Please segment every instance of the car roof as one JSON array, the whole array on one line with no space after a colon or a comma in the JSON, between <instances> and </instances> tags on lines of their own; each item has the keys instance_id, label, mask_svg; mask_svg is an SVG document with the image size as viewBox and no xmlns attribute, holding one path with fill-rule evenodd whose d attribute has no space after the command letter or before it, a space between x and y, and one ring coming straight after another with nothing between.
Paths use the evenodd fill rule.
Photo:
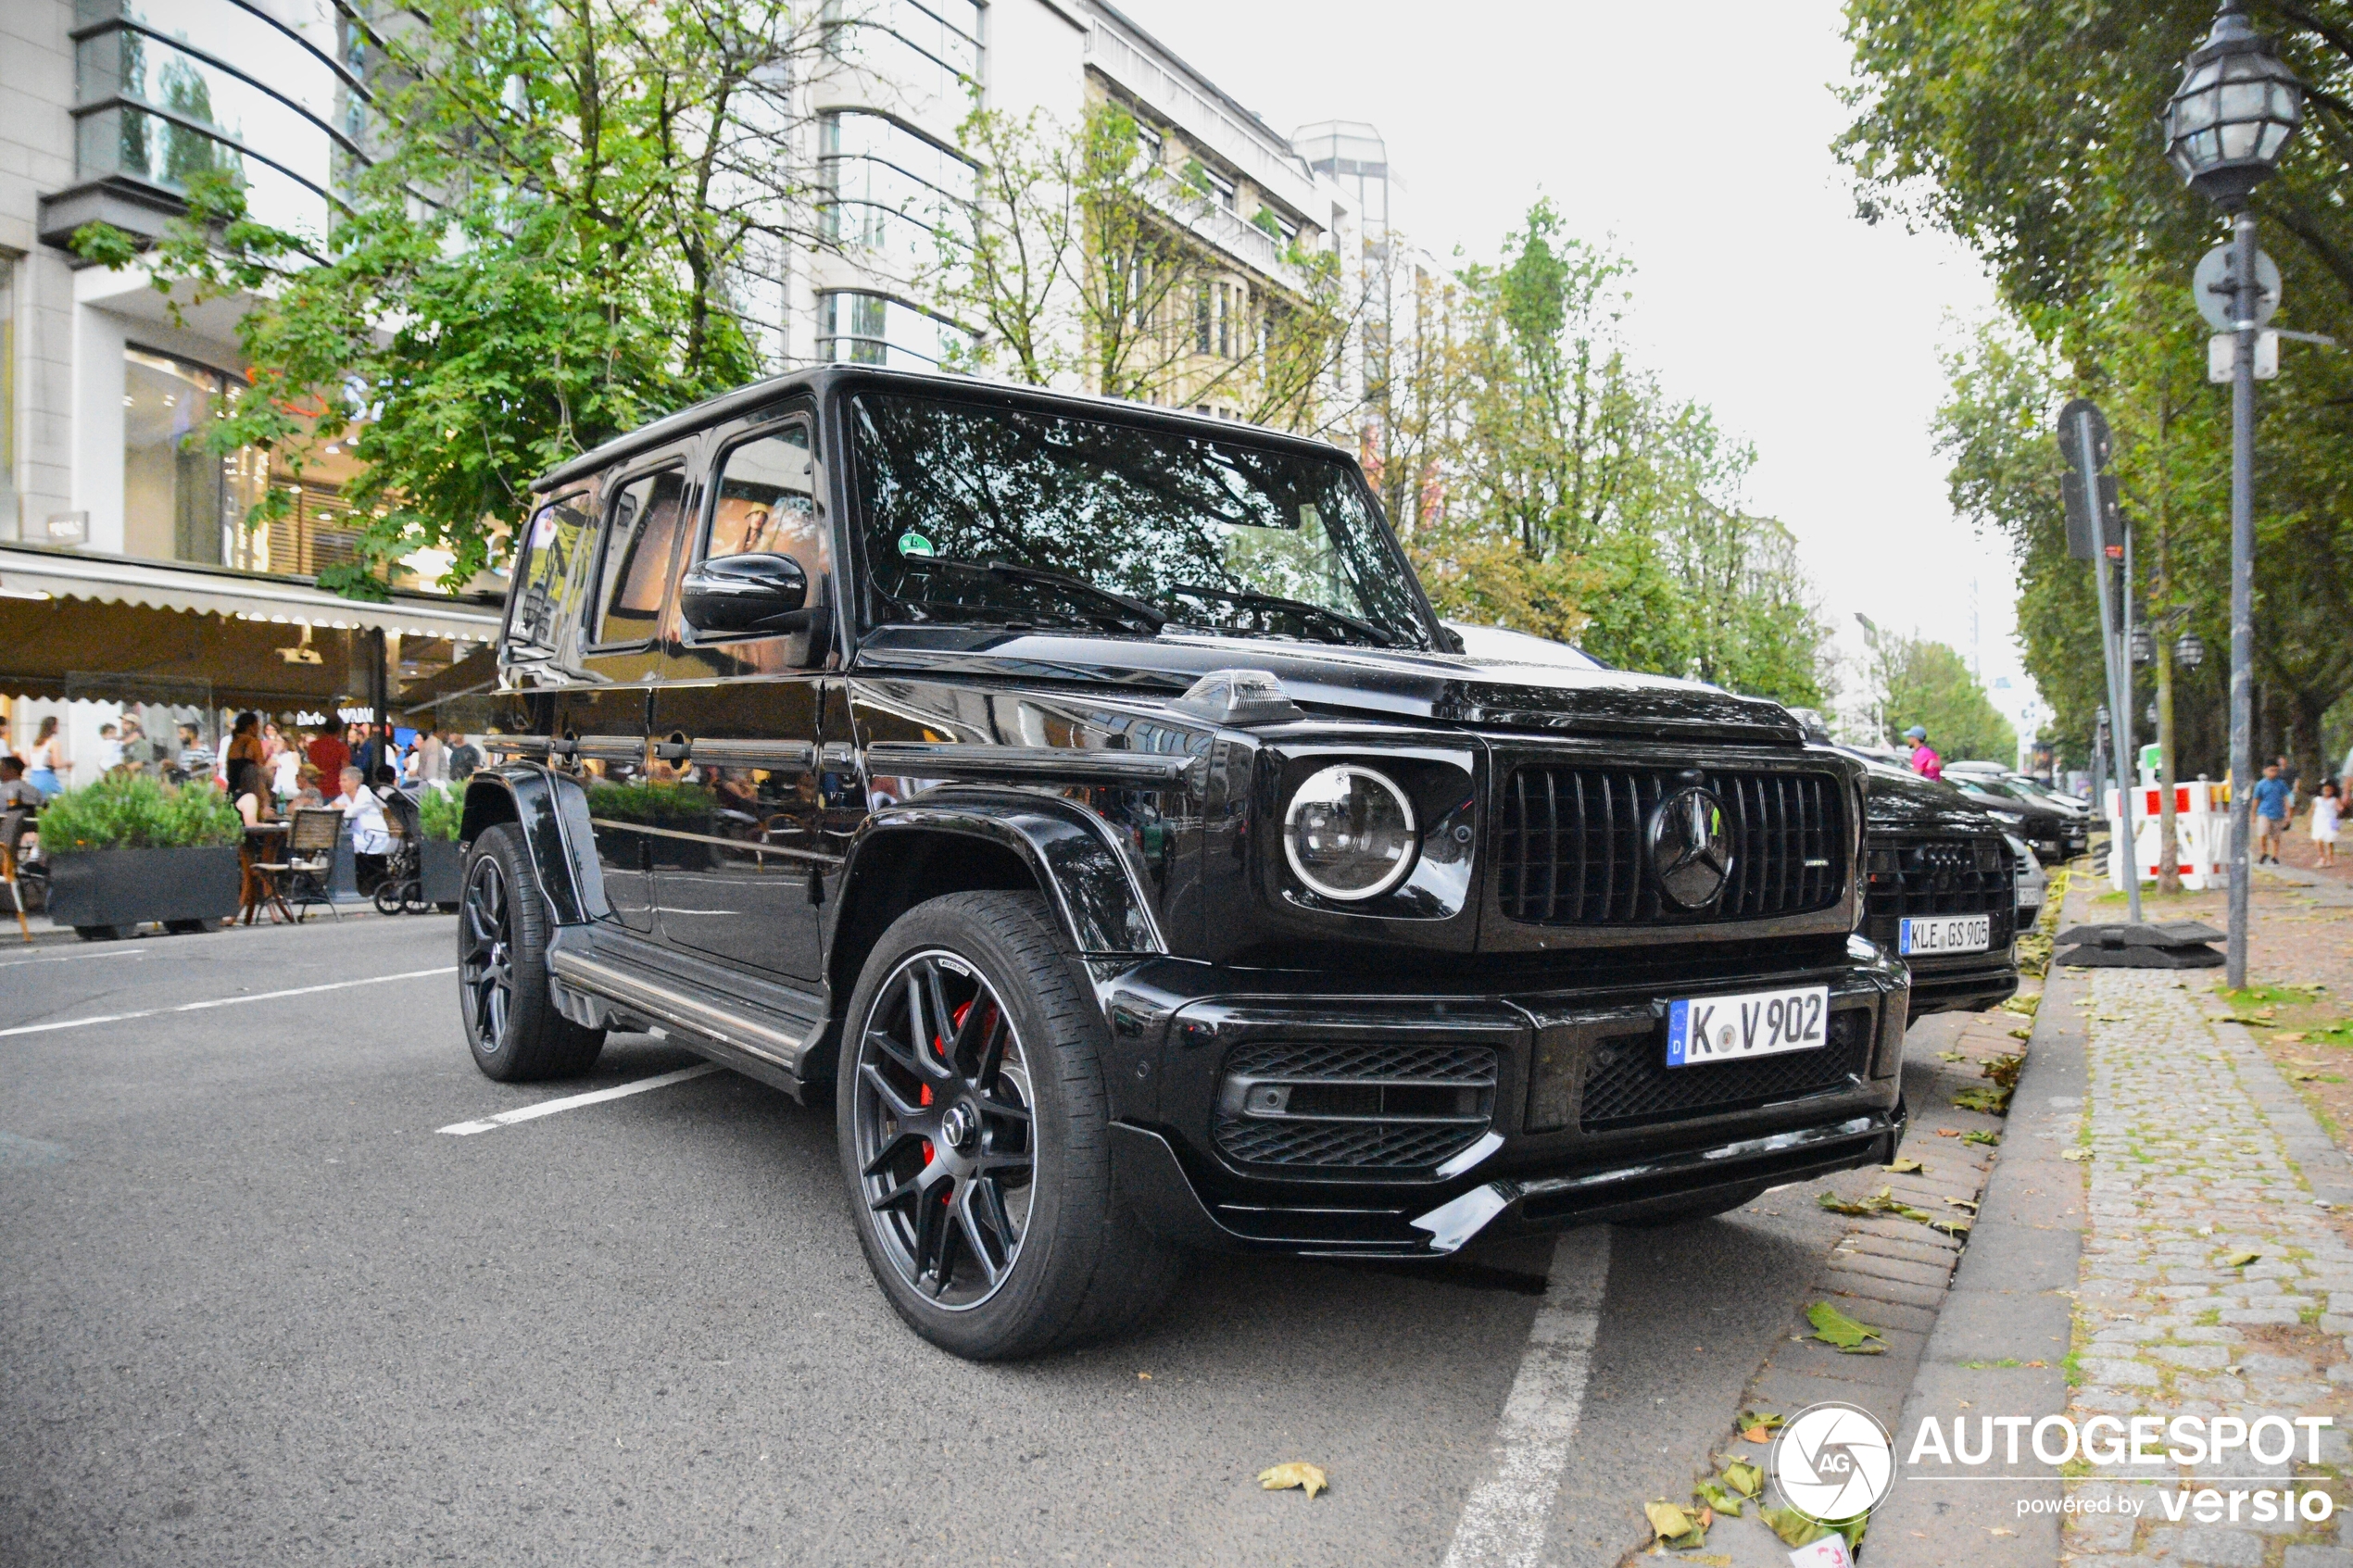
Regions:
<instances>
[{"instance_id":1,"label":"car roof","mask_svg":"<svg viewBox=\"0 0 2353 1568\"><path fill-rule=\"evenodd\" d=\"M1283 446L1327 460L1355 461L1345 449L1315 438L1184 410L1124 399L1055 390L947 372L919 372L855 364L830 364L792 371L714 396L615 437L543 474L531 488L541 494L595 474L635 455L796 395L822 397L829 389L847 384L883 386L1097 419L1110 417L1221 438Z\"/></svg>"}]
</instances>

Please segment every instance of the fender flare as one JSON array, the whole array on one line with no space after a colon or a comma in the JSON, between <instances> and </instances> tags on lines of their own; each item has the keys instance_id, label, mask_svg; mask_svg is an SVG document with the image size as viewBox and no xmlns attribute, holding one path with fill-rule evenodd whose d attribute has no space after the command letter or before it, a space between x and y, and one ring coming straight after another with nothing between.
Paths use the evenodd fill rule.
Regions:
<instances>
[{"instance_id":1,"label":"fender flare","mask_svg":"<svg viewBox=\"0 0 2353 1568\"><path fill-rule=\"evenodd\" d=\"M931 789L912 800L876 811L862 825L844 861L843 885L856 886L862 863L875 845L909 834L947 834L980 838L1008 848L1030 869L1070 939L1081 955L1163 956L1168 953L1139 859L1113 824L1085 806L1065 797L1022 791L949 785Z\"/></svg>"},{"instance_id":2,"label":"fender flare","mask_svg":"<svg viewBox=\"0 0 2353 1568\"><path fill-rule=\"evenodd\" d=\"M607 913L600 868L595 857L585 794L577 784L538 768L519 764L474 772L468 782L459 837L468 845L485 828L498 822L513 822L524 839L526 853L552 917L559 925L579 925Z\"/></svg>"}]
</instances>

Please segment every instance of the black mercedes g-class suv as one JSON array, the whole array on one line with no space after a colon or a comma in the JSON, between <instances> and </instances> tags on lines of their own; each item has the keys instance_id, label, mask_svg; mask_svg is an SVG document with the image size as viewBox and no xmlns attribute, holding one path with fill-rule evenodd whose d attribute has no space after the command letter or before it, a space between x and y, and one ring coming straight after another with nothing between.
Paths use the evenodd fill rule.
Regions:
<instances>
[{"instance_id":1,"label":"black mercedes g-class suv","mask_svg":"<svg viewBox=\"0 0 2353 1568\"><path fill-rule=\"evenodd\" d=\"M1455 650L1350 458L1325 444L1138 405L838 365L763 383L663 420L547 474L515 562L490 742L506 761L470 782L459 944L465 1032L482 1071L510 1081L580 1072L610 1031L650 1028L794 1095L833 1094L849 1206L876 1280L914 1329L959 1355L1017 1356L1122 1326L1151 1309L1189 1248L1433 1259L1485 1235L1716 1213L1773 1185L1891 1158L1899 1136L1907 969L1863 935L1860 764L1804 743L1784 709L1674 679L1482 663Z\"/></svg>"}]
</instances>

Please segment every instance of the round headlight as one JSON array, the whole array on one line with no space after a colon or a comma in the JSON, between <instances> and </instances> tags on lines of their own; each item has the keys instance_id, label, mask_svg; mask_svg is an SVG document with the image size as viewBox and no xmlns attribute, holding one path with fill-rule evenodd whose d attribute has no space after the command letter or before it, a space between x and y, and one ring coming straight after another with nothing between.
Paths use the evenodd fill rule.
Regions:
<instances>
[{"instance_id":1,"label":"round headlight","mask_svg":"<svg viewBox=\"0 0 2353 1568\"><path fill-rule=\"evenodd\" d=\"M1286 813L1284 830L1285 853L1291 870L1311 891L1336 901L1362 901L1393 888L1412 869L1417 847L1416 822L1409 799L1393 781L1375 770L1350 763L1325 768L1309 776L1295 791Z\"/></svg>"}]
</instances>

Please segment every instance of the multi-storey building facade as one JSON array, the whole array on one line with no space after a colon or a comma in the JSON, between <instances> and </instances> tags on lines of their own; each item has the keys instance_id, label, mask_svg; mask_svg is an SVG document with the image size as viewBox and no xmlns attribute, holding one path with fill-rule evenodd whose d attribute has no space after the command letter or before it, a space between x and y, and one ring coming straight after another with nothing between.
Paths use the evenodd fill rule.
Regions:
<instances>
[{"instance_id":1,"label":"multi-storey building facade","mask_svg":"<svg viewBox=\"0 0 2353 1568\"><path fill-rule=\"evenodd\" d=\"M83 696L102 695L105 647L145 648L155 640L129 608L264 625L301 623L327 652L312 662L261 645L236 672L220 637L156 666L226 701L310 709L429 670L488 631L487 608L409 598L396 615L329 598L303 580L353 552L342 485L354 475L350 455L328 445L295 478L258 449L216 456L198 436L243 378L235 328L245 302L220 297L175 309L142 269L83 265L69 249L76 229L103 220L136 237L159 234L197 171L224 169L242 179L256 216L292 230L325 232L339 182L368 151L371 59L339 0L19 0L0 17L0 644L46 646L55 657L0 659L0 696L63 699L70 669ZM781 368L815 359L985 369L988 333L942 287L943 263L978 187L962 128L977 107L1072 132L1094 106L1115 104L1134 119L1141 157L1165 174L1164 215L1196 258L1183 298L1164 301L1154 325L1173 349L1131 394L1246 418L1238 369L1265 346L1270 322L1309 303L1313 257L1354 257L1355 199L1311 169L1292 144L1102 0L811 0L826 42L779 153L804 167L818 233L756 284L762 350ZM268 484L288 492L292 515L260 533L242 522Z\"/></svg>"}]
</instances>

